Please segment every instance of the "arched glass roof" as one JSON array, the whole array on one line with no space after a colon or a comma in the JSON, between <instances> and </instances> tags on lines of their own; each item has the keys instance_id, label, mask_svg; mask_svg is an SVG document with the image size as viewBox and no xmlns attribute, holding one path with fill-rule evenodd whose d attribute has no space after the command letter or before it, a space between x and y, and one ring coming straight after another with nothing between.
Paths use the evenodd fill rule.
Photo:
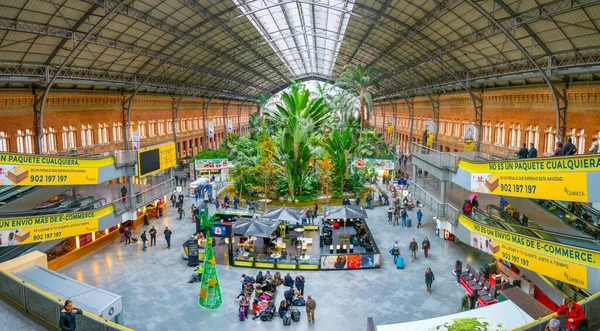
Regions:
<instances>
[{"instance_id":1,"label":"arched glass roof","mask_svg":"<svg viewBox=\"0 0 600 331\"><path fill-rule=\"evenodd\" d=\"M0 83L11 86L52 83L56 86L133 89L240 99L254 98L261 92L274 91L284 84L310 76L335 81L347 63L373 65L388 69L393 73L382 85L378 95L385 97L420 93L429 89L457 89L466 84L481 87L500 84L520 84L541 82L539 72L545 72L554 81L598 79L600 60L600 2L596 0L236 0L40 0L21 1L0 0Z\"/></svg>"}]
</instances>

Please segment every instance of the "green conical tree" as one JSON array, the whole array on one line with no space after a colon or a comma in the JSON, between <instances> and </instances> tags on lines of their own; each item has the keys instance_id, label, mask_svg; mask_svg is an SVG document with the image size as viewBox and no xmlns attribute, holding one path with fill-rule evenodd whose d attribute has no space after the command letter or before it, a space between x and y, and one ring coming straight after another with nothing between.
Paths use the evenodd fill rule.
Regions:
<instances>
[{"instance_id":1,"label":"green conical tree","mask_svg":"<svg viewBox=\"0 0 600 331\"><path fill-rule=\"evenodd\" d=\"M201 285L200 286L200 290L198 302L200 306L210 309L215 309L221 306L223 300L221 295L220 284L217 273L216 262L213 249L212 248L212 238L210 234L210 229L212 229L215 219L214 217L210 218L208 216L208 207L202 216L202 229L208 228L209 229L206 233L206 244Z\"/></svg>"}]
</instances>

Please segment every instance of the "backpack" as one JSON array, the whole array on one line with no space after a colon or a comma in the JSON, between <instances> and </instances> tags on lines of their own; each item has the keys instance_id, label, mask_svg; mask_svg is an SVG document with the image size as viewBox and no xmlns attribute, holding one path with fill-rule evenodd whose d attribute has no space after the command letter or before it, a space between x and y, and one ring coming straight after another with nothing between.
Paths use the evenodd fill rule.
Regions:
<instances>
[{"instance_id":1,"label":"backpack","mask_svg":"<svg viewBox=\"0 0 600 331\"><path fill-rule=\"evenodd\" d=\"M465 205L464 210L466 213L470 213L471 211L471 203L467 202Z\"/></svg>"}]
</instances>

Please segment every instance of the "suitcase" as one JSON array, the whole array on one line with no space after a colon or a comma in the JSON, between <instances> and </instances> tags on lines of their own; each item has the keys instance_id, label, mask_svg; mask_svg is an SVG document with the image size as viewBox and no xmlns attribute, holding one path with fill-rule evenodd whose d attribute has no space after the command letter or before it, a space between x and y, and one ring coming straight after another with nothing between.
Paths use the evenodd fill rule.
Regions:
<instances>
[{"instance_id":1,"label":"suitcase","mask_svg":"<svg viewBox=\"0 0 600 331\"><path fill-rule=\"evenodd\" d=\"M284 326L288 326L291 325L292 319L289 313L287 313L283 315L283 324Z\"/></svg>"},{"instance_id":2,"label":"suitcase","mask_svg":"<svg viewBox=\"0 0 600 331\"><path fill-rule=\"evenodd\" d=\"M412 222L410 218L407 218L406 221L406 227L410 227L412 226Z\"/></svg>"},{"instance_id":3,"label":"suitcase","mask_svg":"<svg viewBox=\"0 0 600 331\"><path fill-rule=\"evenodd\" d=\"M404 267L404 260L402 256L397 256L396 259L396 265L397 269L403 269Z\"/></svg>"},{"instance_id":4,"label":"suitcase","mask_svg":"<svg viewBox=\"0 0 600 331\"><path fill-rule=\"evenodd\" d=\"M300 320L300 315L301 315L299 310L295 309L291 309L291 316L293 321L295 322L299 322Z\"/></svg>"},{"instance_id":5,"label":"suitcase","mask_svg":"<svg viewBox=\"0 0 600 331\"><path fill-rule=\"evenodd\" d=\"M132 243L133 241L134 243L138 241L138 240L137 236L133 235L132 235L130 239Z\"/></svg>"},{"instance_id":6,"label":"suitcase","mask_svg":"<svg viewBox=\"0 0 600 331\"><path fill-rule=\"evenodd\" d=\"M245 309L242 307L240 307L239 311L239 315L240 321L244 321L246 316L245 315Z\"/></svg>"}]
</instances>

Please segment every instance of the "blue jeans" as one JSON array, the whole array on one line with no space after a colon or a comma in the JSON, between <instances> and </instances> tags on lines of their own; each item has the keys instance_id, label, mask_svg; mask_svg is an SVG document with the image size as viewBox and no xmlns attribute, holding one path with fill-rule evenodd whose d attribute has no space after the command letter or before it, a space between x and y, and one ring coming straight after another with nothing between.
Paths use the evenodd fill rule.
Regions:
<instances>
[{"instance_id":1,"label":"blue jeans","mask_svg":"<svg viewBox=\"0 0 600 331\"><path fill-rule=\"evenodd\" d=\"M172 238L169 237L165 237L168 247L169 249L170 247L170 239Z\"/></svg>"},{"instance_id":2,"label":"blue jeans","mask_svg":"<svg viewBox=\"0 0 600 331\"><path fill-rule=\"evenodd\" d=\"M403 216L402 219L402 226L405 226L406 224L406 217Z\"/></svg>"},{"instance_id":3,"label":"blue jeans","mask_svg":"<svg viewBox=\"0 0 600 331\"><path fill-rule=\"evenodd\" d=\"M143 251L146 251L146 241L143 241Z\"/></svg>"}]
</instances>

